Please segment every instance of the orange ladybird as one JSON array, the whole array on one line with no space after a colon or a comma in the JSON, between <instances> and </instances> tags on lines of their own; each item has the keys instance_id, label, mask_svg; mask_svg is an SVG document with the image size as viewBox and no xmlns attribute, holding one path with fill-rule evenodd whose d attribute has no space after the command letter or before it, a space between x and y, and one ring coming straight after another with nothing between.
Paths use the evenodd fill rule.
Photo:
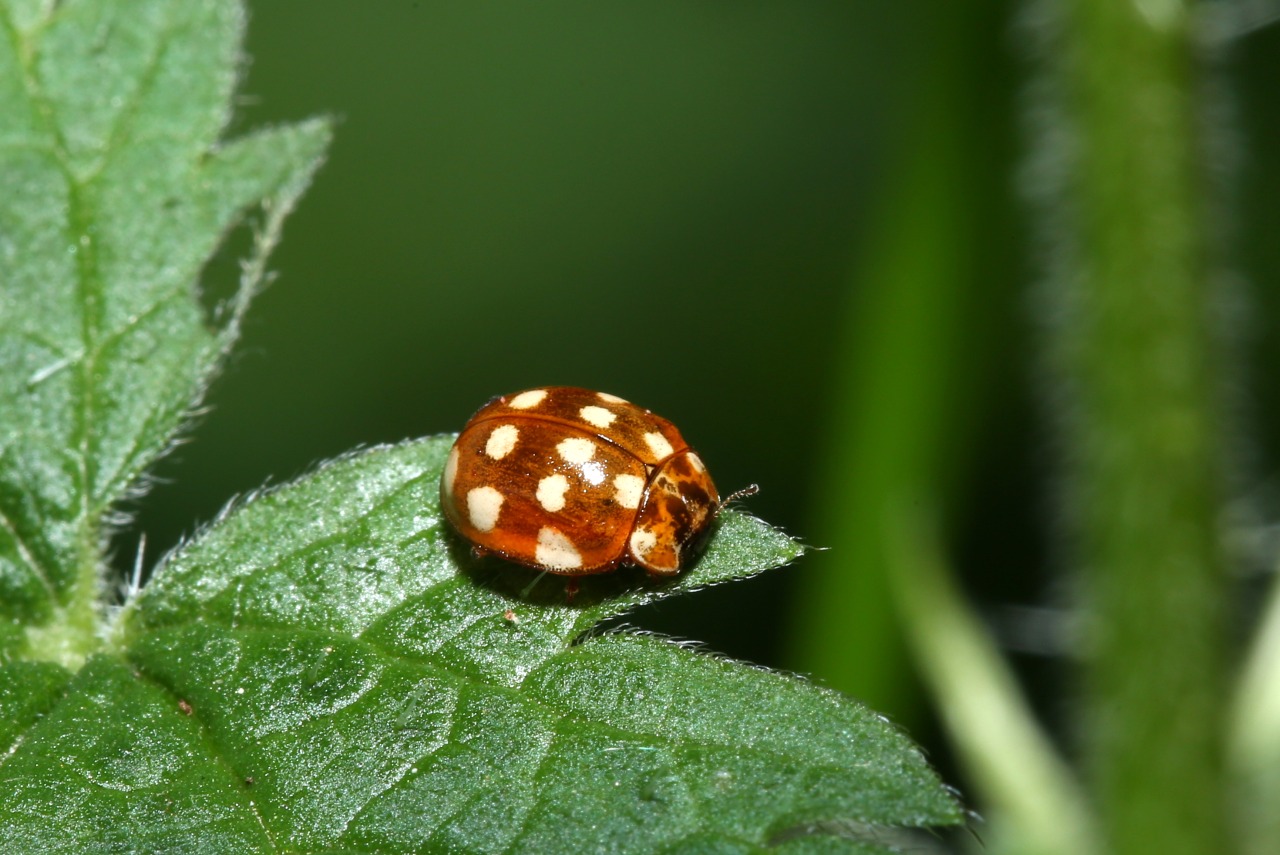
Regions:
<instances>
[{"instance_id":1,"label":"orange ladybird","mask_svg":"<svg viewBox=\"0 0 1280 855\"><path fill-rule=\"evenodd\" d=\"M441 481L441 504L448 521L481 553L493 553L509 561L556 574L571 576L608 572L623 564L636 564L653 576L676 575L689 560L721 506L719 495L703 463L670 422L616 396L574 387L544 387L495 398L468 421L450 452Z\"/></svg>"}]
</instances>

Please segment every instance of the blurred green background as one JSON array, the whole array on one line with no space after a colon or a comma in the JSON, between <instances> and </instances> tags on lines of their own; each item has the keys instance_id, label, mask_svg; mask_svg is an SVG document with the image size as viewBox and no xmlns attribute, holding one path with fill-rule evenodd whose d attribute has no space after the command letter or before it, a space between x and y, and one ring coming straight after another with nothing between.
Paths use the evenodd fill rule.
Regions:
<instances>
[{"instance_id":1,"label":"blurred green background","mask_svg":"<svg viewBox=\"0 0 1280 855\"><path fill-rule=\"evenodd\" d=\"M769 666L796 669L869 701L947 758L907 663L898 655L891 607L868 569L877 560L855 511L895 460L929 483L946 509L948 543L970 593L1012 652L1037 708L1059 733L1071 687L1054 649L1022 651L1047 637L1026 607L1060 604L1066 592L1054 554L1053 404L1037 353L1036 251L1021 193L1034 64L1017 4L809 0L601 3L276 2L251 4L246 71L234 133L325 112L340 118L331 158L288 226L272 265L279 275L249 315L243 340L208 398L209 411L157 471L158 483L134 508L140 525L115 543L119 564L132 565L138 530L146 532L148 563L212 516L233 495L291 478L354 447L455 430L490 396L540 384L576 384L618 393L673 420L708 462L723 493L759 482L748 510L814 545L833 547L765 577L660 604L629 618L644 628L705 641L711 649ZM1280 167L1275 144L1280 128L1280 27L1270 26L1236 40L1218 96L1239 130L1220 156L1238 162L1233 238L1251 302L1238 318L1247 382L1247 491L1271 482L1280 392L1268 379L1277 354ZM221 251L207 273L211 297L227 292L244 235Z\"/></svg>"}]
</instances>

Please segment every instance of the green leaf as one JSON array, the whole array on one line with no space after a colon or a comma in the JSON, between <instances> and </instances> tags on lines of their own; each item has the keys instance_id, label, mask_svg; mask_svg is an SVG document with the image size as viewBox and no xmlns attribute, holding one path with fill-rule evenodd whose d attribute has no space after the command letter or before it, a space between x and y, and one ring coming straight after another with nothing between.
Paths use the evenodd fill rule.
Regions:
<instances>
[{"instance_id":1,"label":"green leaf","mask_svg":"<svg viewBox=\"0 0 1280 855\"><path fill-rule=\"evenodd\" d=\"M319 121L222 143L244 14L232 0L0 1L0 333L0 812L1 848L23 852L385 852L440 851L885 852L900 829L961 822L962 810L907 739L875 714L833 692L649 636L600 631L601 624L647 602L783 566L803 552L793 540L745 514L725 512L701 560L678 578L656 583L634 569L585 579L571 596L563 579L477 558L441 521L437 487L451 436L372 449L333 462L292 484L248 498L159 564L148 586L114 610L104 608L103 546L113 507L169 445L231 343L288 210L305 187L328 139ZM223 307L202 311L196 289L206 260L250 209L263 211L239 288Z\"/></svg>"},{"instance_id":2,"label":"green leaf","mask_svg":"<svg viewBox=\"0 0 1280 855\"><path fill-rule=\"evenodd\" d=\"M0 667L0 754L9 750L28 729L60 700L72 675L62 667L52 663L34 662L16 662Z\"/></svg>"},{"instance_id":3,"label":"green leaf","mask_svg":"<svg viewBox=\"0 0 1280 855\"><path fill-rule=\"evenodd\" d=\"M351 455L291 485L252 498L167 560L121 615L118 655L92 658L50 713L30 726L4 764L4 777L21 783L0 808L0 839L28 842L49 831L48 816L75 813L61 841L67 850L129 839L156 848L254 852L281 848L392 852L450 849L461 851L754 851L781 837L790 851L814 851L806 831L841 832L839 851L889 851L873 841L885 828L959 822L961 810L906 739L879 717L846 698L798 680L701 654L664 640L630 633L582 637L584 630L637 604L784 564L802 551L793 541L751 517L727 511L701 560L686 575L658 584L630 571L585 579L571 602L563 580L491 560L477 560L444 526L438 508L438 483L450 436Z\"/></svg>"},{"instance_id":4,"label":"green leaf","mask_svg":"<svg viewBox=\"0 0 1280 855\"><path fill-rule=\"evenodd\" d=\"M204 745L200 722L183 714L177 702L160 688L140 678L124 663L102 656L92 659L69 685L66 698L25 734L21 743L4 764L5 798L0 820L0 838L11 852L249 852L272 851L265 830L256 822L252 801L242 796L243 783L230 778L220 759Z\"/></svg>"},{"instance_id":5,"label":"green leaf","mask_svg":"<svg viewBox=\"0 0 1280 855\"><path fill-rule=\"evenodd\" d=\"M0 3L0 254L0 620L21 621L28 631L0 635L5 651L76 664L95 648L105 524L112 504L134 489L143 470L168 448L231 341L288 209L306 185L327 143L328 129L322 121L280 128L224 144L217 139L228 120L244 14L236 2L139 0L129 3ZM265 210L253 256L230 303L206 318L195 295L203 265L234 225L258 203Z\"/></svg>"},{"instance_id":6,"label":"green leaf","mask_svg":"<svg viewBox=\"0 0 1280 855\"><path fill-rule=\"evenodd\" d=\"M121 654L129 667L103 658L91 663L100 680L124 680L132 667L138 684L112 708L91 713L106 720L171 721L166 736L182 763L139 755L132 762L169 770L150 786L189 793L187 807L170 809L188 844L212 851L196 831L209 815L219 817L219 833L249 852L257 829L276 847L354 851L709 851L754 851L781 837L796 851L811 851L805 831L843 832L840 851L889 851L875 841L884 828L960 822L961 809L906 738L876 715L848 699L805 682L699 653L663 639L633 634L589 635L591 627L636 605L786 564L802 552L794 541L749 516L727 511L700 562L673 581L654 583L635 570L584 578L571 599L563 580L491 559L478 560L444 525L438 507L438 483L452 437L439 437L350 455L289 486L254 496L162 563L154 579L121 615ZM138 786L136 768L52 765L45 743L85 759L107 735L67 733L52 716L39 724L7 764L45 782L45 792L123 825L118 789ZM141 806L134 831L144 840L157 833ZM23 818L0 806L0 829ZM78 685L64 706L82 705Z\"/></svg>"}]
</instances>

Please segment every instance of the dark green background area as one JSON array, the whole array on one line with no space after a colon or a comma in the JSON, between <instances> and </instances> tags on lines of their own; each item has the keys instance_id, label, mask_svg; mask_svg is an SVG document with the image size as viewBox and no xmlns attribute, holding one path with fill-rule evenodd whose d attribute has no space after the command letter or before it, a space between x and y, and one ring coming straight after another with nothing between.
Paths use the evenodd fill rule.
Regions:
<instances>
[{"instance_id":1,"label":"dark green background area","mask_svg":"<svg viewBox=\"0 0 1280 855\"><path fill-rule=\"evenodd\" d=\"M290 224L272 266L280 274L251 311L242 343L210 396L211 412L157 472L164 480L140 506L150 553L213 514L232 494L290 477L355 446L456 429L492 395L548 383L584 385L620 394L673 420L707 460L724 492L758 481L763 491L748 507L810 542L818 535L804 524L822 417L860 232L884 180L912 64L904 53L914 22L871 5L859 9L843 3L390 3L272 3L253 4L238 131L326 111L340 117L332 156ZM741 635L729 652L778 664L761 643L776 635L783 573L738 592L712 592L676 630L729 648L730 632ZM210 274L225 281L236 273L231 247L215 260Z\"/></svg>"},{"instance_id":2,"label":"dark green background area","mask_svg":"<svg viewBox=\"0 0 1280 855\"><path fill-rule=\"evenodd\" d=\"M747 2L543 3L331 2L253 3L240 114L232 133L321 113L340 118L331 158L288 226L272 266L280 274L249 315L243 340L209 397L210 410L156 472L160 482L135 507L140 526L115 541L118 564L132 565L138 530L146 532L148 563L238 493L285 480L353 447L457 429L488 397L534 385L578 384L620 394L673 420L707 461L724 493L758 481L750 511L819 546L817 495L858 472L831 472L828 419L839 406L834 389L856 347L862 266L884 236L885 198L898 190L903 152L919 146L957 147L949 180L964 182L977 228L970 280L996 286L959 345L982 350L981 367L957 460L953 542L960 567L986 612L1002 603L1039 604L1062 592L1048 577L1062 567L1046 557L1053 514L1052 446L1036 349L1035 257L1017 190L1023 147L1017 111L1031 68L1012 4L787 0ZM1240 320L1259 404L1248 408L1245 433L1262 437L1245 479L1252 488L1270 471L1280 398L1266 368L1277 361L1277 232L1280 26L1240 38L1226 69L1241 132L1230 145L1243 164L1234 223L1251 302ZM706 641L712 649L774 667L801 667L784 651L796 576L838 569L840 556L827 552L757 580L666 602L631 617L643 627ZM1053 660L1021 657L1042 711L1055 712ZM207 274L209 294L225 293L236 274L242 234L215 258ZM905 689L900 702L880 705L922 736L927 727ZM958 111L963 126L933 140L929 113ZM849 602L848 621L888 606L883 602ZM850 658L875 658L875 649L847 651ZM940 76L949 101L936 102Z\"/></svg>"}]
</instances>

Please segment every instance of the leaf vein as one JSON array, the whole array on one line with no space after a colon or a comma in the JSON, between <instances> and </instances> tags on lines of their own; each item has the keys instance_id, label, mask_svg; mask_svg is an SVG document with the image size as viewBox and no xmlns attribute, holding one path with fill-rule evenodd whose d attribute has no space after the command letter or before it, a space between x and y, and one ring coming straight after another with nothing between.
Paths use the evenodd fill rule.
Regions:
<instances>
[{"instance_id":1,"label":"leaf vein","mask_svg":"<svg viewBox=\"0 0 1280 855\"><path fill-rule=\"evenodd\" d=\"M410 489L426 478L435 477L434 472L425 470L420 473L403 481L371 503L368 508L326 531L325 535L272 556L270 560L257 564L239 564L240 572L227 576L224 584L217 588L209 587L204 596L209 599L220 595L234 585L243 584L245 579L255 574L273 571L297 562L309 555L313 554L336 542L340 543L358 527L362 525L381 508L394 501L405 491ZM173 564L170 560L180 562L184 555L174 552L158 566L153 569L152 578L158 579L166 566L183 567L181 563ZM396 543L395 546L403 546L421 537L421 534L415 533ZM235 510L234 499L232 504L219 513L218 519L222 519ZM275 491L286 488L287 483L257 498L261 500L270 497ZM167 624L173 626L184 626L186 622Z\"/></svg>"},{"instance_id":2,"label":"leaf vein","mask_svg":"<svg viewBox=\"0 0 1280 855\"><path fill-rule=\"evenodd\" d=\"M276 852L285 851L275 839L258 809L253 799L244 794L243 787L244 778L234 767L226 753L220 750L197 709L190 714L208 754L226 773L232 784L232 791L241 794L241 800L256 820L272 850ZM141 670L134 668L133 677L154 687L172 699L175 708L179 707L182 699L172 688L155 679Z\"/></svg>"},{"instance_id":3,"label":"leaf vein","mask_svg":"<svg viewBox=\"0 0 1280 855\"><path fill-rule=\"evenodd\" d=\"M562 734L559 730L559 725L569 717L561 713L557 719L556 726L552 731L552 738L547 742L541 755L529 776L530 781L536 785L548 761L553 759L555 744L562 739ZM537 788L535 797L521 819L517 833L513 835L504 853L514 852L520 839L528 832L530 819L535 815L540 805L546 803L545 791Z\"/></svg>"},{"instance_id":4,"label":"leaf vein","mask_svg":"<svg viewBox=\"0 0 1280 855\"><path fill-rule=\"evenodd\" d=\"M56 605L59 601L48 570L37 558L25 541L3 506L0 506L0 524L12 539L19 554L32 574L44 588L52 604Z\"/></svg>"}]
</instances>

